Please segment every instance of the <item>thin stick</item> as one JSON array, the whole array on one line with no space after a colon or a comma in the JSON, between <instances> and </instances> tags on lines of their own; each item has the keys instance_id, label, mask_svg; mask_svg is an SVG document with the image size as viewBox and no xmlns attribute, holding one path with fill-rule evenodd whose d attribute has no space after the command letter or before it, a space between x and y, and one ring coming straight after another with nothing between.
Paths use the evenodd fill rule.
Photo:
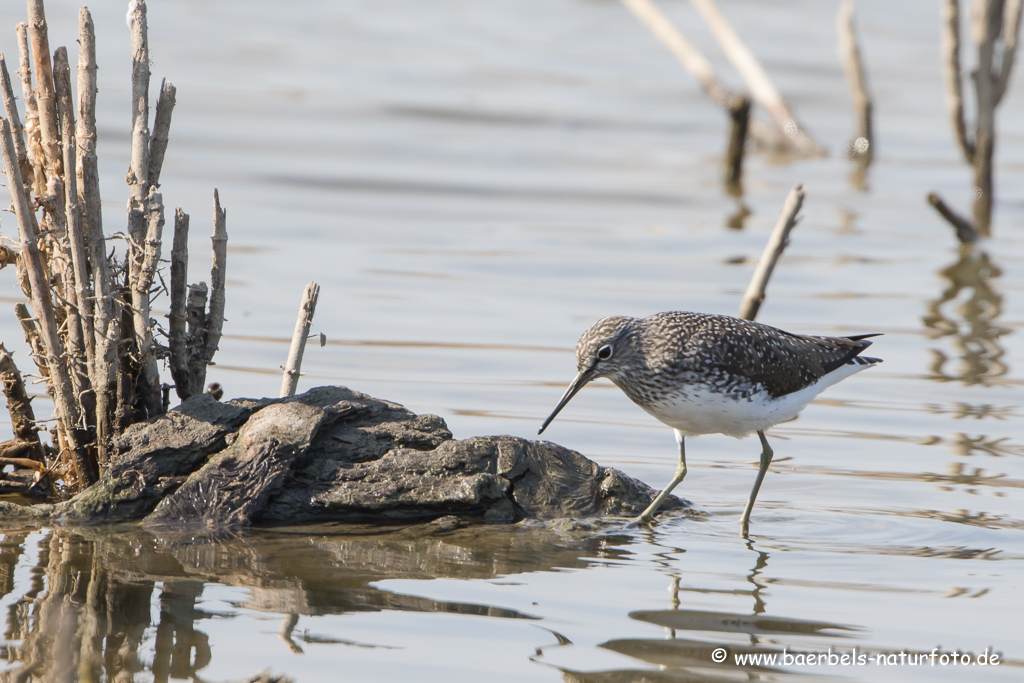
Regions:
<instances>
[{"instance_id":1,"label":"thin stick","mask_svg":"<svg viewBox=\"0 0 1024 683\"><path fill-rule=\"evenodd\" d=\"M21 80L23 97L25 108L25 122L24 126L28 156L29 160L32 165L32 174L24 175L25 181L31 183L36 196L44 194L46 185L46 178L43 168L45 161L40 139L38 111L35 94L32 85L31 53L29 48L28 31L28 25L24 23L19 23L16 28L19 51L19 75Z\"/></svg>"},{"instance_id":2,"label":"thin stick","mask_svg":"<svg viewBox=\"0 0 1024 683\"><path fill-rule=\"evenodd\" d=\"M77 175L71 169L75 169L77 156L74 110L71 91L70 72L66 49L62 47L57 49L54 56L54 81L62 134L64 168L69 170L65 175L65 208L71 257L72 271L74 278L74 301L82 327L85 355L84 359L90 378L94 373L95 341L94 335L93 292L88 275L85 240L78 194Z\"/></svg>"},{"instance_id":3,"label":"thin stick","mask_svg":"<svg viewBox=\"0 0 1024 683\"><path fill-rule=\"evenodd\" d=\"M298 382L304 349L311 325L320 289L319 285L314 281L307 284L303 296L284 372L280 396L285 397L294 396Z\"/></svg>"},{"instance_id":4,"label":"thin stick","mask_svg":"<svg viewBox=\"0 0 1024 683\"><path fill-rule=\"evenodd\" d=\"M996 86L995 102L996 106L1001 102L1008 86L1013 66L1022 17L1022 8L1024 4L1021 0L1005 0L1005 11L1002 40L1003 45L1002 58Z\"/></svg>"},{"instance_id":5,"label":"thin stick","mask_svg":"<svg viewBox=\"0 0 1024 683\"><path fill-rule=\"evenodd\" d=\"M727 106L731 95L716 77L711 64L689 41L662 11L650 0L623 0L624 4L640 19L662 44L674 54L680 62L699 82L711 99L722 106Z\"/></svg>"},{"instance_id":6,"label":"thin stick","mask_svg":"<svg viewBox=\"0 0 1024 683\"><path fill-rule=\"evenodd\" d=\"M172 112L176 102L176 88L170 83L163 79L157 103L152 134L150 142L148 182L151 187L159 186L159 180L166 149L168 143Z\"/></svg>"},{"instance_id":7,"label":"thin stick","mask_svg":"<svg viewBox=\"0 0 1024 683\"><path fill-rule=\"evenodd\" d=\"M142 258L136 277L132 280L131 287L135 340L139 356L138 361L142 375L136 389L137 394L145 406L149 417L162 413L162 401L159 388L160 380L156 356L153 353L153 327L150 321L150 289L154 282L162 248L162 232L165 221L162 195L153 188L150 192L145 204L148 210L145 241L142 247Z\"/></svg>"},{"instance_id":8,"label":"thin stick","mask_svg":"<svg viewBox=\"0 0 1024 683\"><path fill-rule=\"evenodd\" d=\"M116 393L118 364L116 341L120 334L117 324L120 313L112 293L112 284L108 266L102 219L101 202L96 145L96 99L97 95L95 34L91 15L85 6L79 11L78 114L76 125L76 143L77 149L76 170L83 227L87 245L86 256L96 298L93 307L94 353L91 382L96 398L96 438L99 462L105 465L110 440L114 431L113 405L116 401Z\"/></svg>"},{"instance_id":9,"label":"thin stick","mask_svg":"<svg viewBox=\"0 0 1024 683\"><path fill-rule=\"evenodd\" d=\"M850 88L851 96L858 123L856 136L848 148L848 156L869 164L873 156L874 144L872 130L872 100L868 91L864 66L854 26L854 4L849 0L845 0L840 6L837 19L838 48Z\"/></svg>"},{"instance_id":10,"label":"thin stick","mask_svg":"<svg viewBox=\"0 0 1024 683\"><path fill-rule=\"evenodd\" d=\"M208 287L204 282L188 286L188 296L186 304L186 318L188 327L187 338L192 344L187 351L189 366L188 371L190 391L198 392L198 387L201 387L205 377L206 361L201 351L201 347L197 349L194 345L200 344L205 337L207 325L207 315Z\"/></svg>"},{"instance_id":11,"label":"thin stick","mask_svg":"<svg viewBox=\"0 0 1024 683\"><path fill-rule=\"evenodd\" d=\"M776 264L788 244L788 235L797 222L797 215L800 210L805 194L804 188L802 184L792 189L786 199L779 217L749 284L740 307L738 317L750 320L754 320L765 298L767 285Z\"/></svg>"},{"instance_id":12,"label":"thin stick","mask_svg":"<svg viewBox=\"0 0 1024 683\"><path fill-rule=\"evenodd\" d=\"M226 227L226 211L220 206L219 193L215 188L214 193L214 231L212 237L212 253L210 303L206 323L205 339L202 354L207 364L211 361L217 351L222 332L226 299L225 289L226 283L227 236ZM196 386L197 390L205 381L205 376L199 380Z\"/></svg>"},{"instance_id":13,"label":"thin stick","mask_svg":"<svg viewBox=\"0 0 1024 683\"><path fill-rule=\"evenodd\" d=\"M188 349L186 343L187 321L186 313L189 217L179 206L175 212L174 234L171 254L170 277L170 301L168 338L169 348L169 366L178 397L183 401L194 393L189 371Z\"/></svg>"},{"instance_id":14,"label":"thin stick","mask_svg":"<svg viewBox=\"0 0 1024 683\"><path fill-rule=\"evenodd\" d=\"M148 178L149 166L148 90L150 77L146 9L145 0L133 0L129 6L128 18L131 31L132 65L132 125L130 166L126 178L131 193L128 205L129 262L129 279L137 282L144 277L141 271L145 256L143 242L145 238L148 210L146 204L149 193ZM136 337L140 340L147 336L145 330L139 327L140 316L136 314ZM136 301L133 293L133 306L138 310L140 302ZM148 327L148 317L143 325ZM145 296L148 303L148 287Z\"/></svg>"},{"instance_id":15,"label":"thin stick","mask_svg":"<svg viewBox=\"0 0 1024 683\"><path fill-rule=\"evenodd\" d=\"M0 379L3 385L3 389L11 419L13 435L20 442L30 444L32 456L37 460L42 461L42 448L36 428L34 412L20 372L14 362L12 354L0 342Z\"/></svg>"},{"instance_id":16,"label":"thin stick","mask_svg":"<svg viewBox=\"0 0 1024 683\"><path fill-rule=\"evenodd\" d=\"M788 140L802 153L817 155L823 154L824 150L797 122L793 114L763 67L718 9L712 0L690 0L708 24L727 57L740 74L750 91L752 99L767 110Z\"/></svg>"},{"instance_id":17,"label":"thin stick","mask_svg":"<svg viewBox=\"0 0 1024 683\"><path fill-rule=\"evenodd\" d=\"M80 485L87 486L95 481L95 475L76 433L81 425L81 416L72 389L70 377L63 361L64 349L58 334L48 283L37 244L38 235L34 234L32 222L27 218L30 211L23 189L9 122L5 119L0 119L0 140L10 192L18 221L23 256L31 283L34 312L39 321L46 353L46 362L51 374L50 380L54 389L55 403Z\"/></svg>"},{"instance_id":18,"label":"thin stick","mask_svg":"<svg viewBox=\"0 0 1024 683\"><path fill-rule=\"evenodd\" d=\"M938 194L934 192L930 192L927 196L928 203L934 207L938 213L950 223L954 227L957 237L961 243L968 244L976 242L979 238L978 232L975 228L969 221L958 214L941 199Z\"/></svg>"},{"instance_id":19,"label":"thin stick","mask_svg":"<svg viewBox=\"0 0 1024 683\"><path fill-rule=\"evenodd\" d=\"M149 158L149 97L148 93L150 80L147 12L145 0L132 0L129 6L129 23L131 30L132 68L132 136L131 163L127 178L132 191L132 199L142 204L148 194Z\"/></svg>"},{"instance_id":20,"label":"thin stick","mask_svg":"<svg viewBox=\"0 0 1024 683\"><path fill-rule=\"evenodd\" d=\"M0 52L0 89L7 118L11 120L12 134L19 165L24 175L26 169L27 152L24 135L9 73L4 55Z\"/></svg>"},{"instance_id":21,"label":"thin stick","mask_svg":"<svg viewBox=\"0 0 1024 683\"><path fill-rule=\"evenodd\" d=\"M947 108L952 121L956 140L967 162L973 163L975 151L973 141L968 138L964 113L962 81L960 59L960 33L959 0L944 0L942 8L942 19L941 46L944 57L943 65L946 84L946 98Z\"/></svg>"},{"instance_id":22,"label":"thin stick","mask_svg":"<svg viewBox=\"0 0 1024 683\"><path fill-rule=\"evenodd\" d=\"M742 194L741 182L744 153L749 126L751 101L748 97L740 96L735 96L732 105L728 107L731 122L729 142L725 160L724 173L726 185L735 195Z\"/></svg>"},{"instance_id":23,"label":"thin stick","mask_svg":"<svg viewBox=\"0 0 1024 683\"><path fill-rule=\"evenodd\" d=\"M29 22L29 31L32 47L32 54L35 64L36 85L35 94L40 126L41 143L46 162L47 177L58 176L63 172L59 142L55 93L54 90L47 30L43 0L28 0L27 6Z\"/></svg>"},{"instance_id":24,"label":"thin stick","mask_svg":"<svg viewBox=\"0 0 1024 683\"><path fill-rule=\"evenodd\" d=\"M982 236L989 236L993 196L993 185L992 166L995 138L995 118L996 92L998 75L994 70L995 44L1001 32L1003 15L1003 0L982 0L975 5L972 21L972 32L978 45L979 57L974 79L977 101L977 116L974 157L972 162L975 172L973 213L975 227Z\"/></svg>"},{"instance_id":25,"label":"thin stick","mask_svg":"<svg viewBox=\"0 0 1024 683\"><path fill-rule=\"evenodd\" d=\"M22 328L26 341L30 348L33 361L36 365L42 378L47 379L51 376L46 362L46 351L39 330L36 319L30 314L27 305L19 302L14 307L16 316ZM46 385L48 394L53 395L52 384L48 381Z\"/></svg>"},{"instance_id":26,"label":"thin stick","mask_svg":"<svg viewBox=\"0 0 1024 683\"><path fill-rule=\"evenodd\" d=\"M95 329L98 336L106 336L108 325L117 317L113 306L105 243L102 227L102 218L96 144L96 97L97 93L96 76L95 36L91 16L87 8L82 6L79 16L79 38L78 85L79 101L76 140L78 151L76 170L83 209L83 221L89 247L88 258L93 274L99 301L96 311Z\"/></svg>"},{"instance_id":27,"label":"thin stick","mask_svg":"<svg viewBox=\"0 0 1024 683\"><path fill-rule=\"evenodd\" d=\"M729 144L723 171L727 187L732 191L739 192L743 157L747 135L752 130L749 126L750 101L747 97L731 93L716 77L711 64L686 38L664 13L650 0L622 0L626 6L682 64L698 81L708 96L727 111L731 120Z\"/></svg>"}]
</instances>

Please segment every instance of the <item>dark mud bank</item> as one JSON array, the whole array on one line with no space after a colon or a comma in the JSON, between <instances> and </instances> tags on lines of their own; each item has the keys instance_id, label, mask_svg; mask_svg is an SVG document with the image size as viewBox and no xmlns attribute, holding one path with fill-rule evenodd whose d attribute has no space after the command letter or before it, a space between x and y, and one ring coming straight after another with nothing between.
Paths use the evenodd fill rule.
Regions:
<instances>
[{"instance_id":1,"label":"dark mud bank","mask_svg":"<svg viewBox=\"0 0 1024 683\"><path fill-rule=\"evenodd\" d=\"M237 400L221 403L206 395L196 395L171 412L130 428L117 440L111 465L97 484L68 501L53 505L21 506L0 502L0 517L73 525L141 521L145 526L217 529L252 525L330 522L412 523L453 516L467 522L506 524L526 520L636 515L649 504L655 491L615 469L600 466L576 452L548 442L496 435L455 441L441 417L415 414L398 405L340 387L321 387L287 399ZM678 499L671 499L669 509L683 506Z\"/></svg>"}]
</instances>

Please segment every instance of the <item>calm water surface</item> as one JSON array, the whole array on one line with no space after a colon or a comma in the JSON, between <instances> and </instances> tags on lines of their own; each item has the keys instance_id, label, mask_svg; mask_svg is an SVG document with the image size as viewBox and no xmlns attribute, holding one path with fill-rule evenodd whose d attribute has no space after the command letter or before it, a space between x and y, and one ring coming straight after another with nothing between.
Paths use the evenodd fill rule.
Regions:
<instances>
[{"instance_id":1,"label":"calm water surface","mask_svg":"<svg viewBox=\"0 0 1024 683\"><path fill-rule=\"evenodd\" d=\"M950 229L923 201L932 189L966 212L971 176L954 145L943 102L937 3L858 1L858 20L876 104L877 160L859 189L841 152L854 127L834 40L835 2L720 2L830 157L785 163L761 153L749 157L743 199L729 198L718 181L726 118L619 3L607 0L305 2L150 0L152 71L176 84L179 96L163 178L164 200L192 213L191 281L207 278L212 188L222 193L231 238L226 334L211 375L232 397L274 395L303 285L314 278L323 286L314 326L329 344L307 350L301 389L333 382L443 416L457 437L505 433L531 438L574 373L573 347L579 334L601 316L681 309L733 313L787 191L801 181L807 188L804 216L776 273L759 320L801 333L885 333L871 350L886 362L830 390L794 421L771 431L776 457L755 511L750 542L738 536L738 519L756 471L757 441L708 436L690 442L690 473L680 492L694 502L694 512L665 516L653 530L628 530L616 520L580 527L383 530L330 527L267 531L217 539L159 537L134 529L3 529L0 568L5 620L3 677L13 680L158 680L232 681L266 669L302 681L435 681L1009 680L1024 678L1024 502L1024 69L1018 68L998 118L996 235L983 254L960 254ZM601 382L582 391L544 436L658 486L670 478L676 457L672 433ZM100 148L107 233L123 229L128 149L128 38L123 3L93 8L100 50ZM736 664L736 653L828 653L999 652L999 666ZM733 86L740 86L687 2L663 3ZM51 45L75 45L76 3L48 0ZM16 55L13 28L25 11L14 1L0 4L0 51ZM12 315L3 315L0 334L26 371L29 359ZM9 308L21 296L8 268L1 297ZM1 215L0 235L15 234L13 217ZM728 648L727 662L713 662L716 647Z\"/></svg>"}]
</instances>

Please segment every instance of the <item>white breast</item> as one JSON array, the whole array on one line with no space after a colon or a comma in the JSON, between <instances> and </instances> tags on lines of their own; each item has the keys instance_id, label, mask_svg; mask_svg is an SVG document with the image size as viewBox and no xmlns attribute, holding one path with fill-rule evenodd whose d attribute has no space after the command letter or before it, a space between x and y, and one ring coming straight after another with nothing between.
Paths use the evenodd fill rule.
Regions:
<instances>
[{"instance_id":1,"label":"white breast","mask_svg":"<svg viewBox=\"0 0 1024 683\"><path fill-rule=\"evenodd\" d=\"M649 406L640 406L660 421L688 436L707 434L723 434L739 438L770 427L793 418L824 389L869 366L857 363L844 365L805 388L774 399L765 390L745 398L734 398L724 394L713 392L698 384L683 385L679 392Z\"/></svg>"}]
</instances>

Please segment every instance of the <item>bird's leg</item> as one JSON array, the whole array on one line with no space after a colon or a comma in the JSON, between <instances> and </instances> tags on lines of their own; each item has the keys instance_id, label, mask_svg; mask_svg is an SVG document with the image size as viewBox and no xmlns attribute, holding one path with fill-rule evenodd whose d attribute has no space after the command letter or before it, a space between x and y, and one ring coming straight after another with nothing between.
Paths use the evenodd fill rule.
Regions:
<instances>
[{"instance_id":1,"label":"bird's leg","mask_svg":"<svg viewBox=\"0 0 1024 683\"><path fill-rule=\"evenodd\" d=\"M685 451L684 435L678 430L674 430L679 447L679 463L673 479L655 499L646 510L645 510L634 520L633 524L645 524L650 522L654 514L664 501L671 493L674 488L685 478L687 471Z\"/></svg>"},{"instance_id":2,"label":"bird's leg","mask_svg":"<svg viewBox=\"0 0 1024 683\"><path fill-rule=\"evenodd\" d=\"M741 519L741 531L743 536L748 536L750 515L763 480L773 457L773 451L769 444L763 431L758 429L757 433L760 439L763 449L760 458L760 462L759 471Z\"/></svg>"}]
</instances>

